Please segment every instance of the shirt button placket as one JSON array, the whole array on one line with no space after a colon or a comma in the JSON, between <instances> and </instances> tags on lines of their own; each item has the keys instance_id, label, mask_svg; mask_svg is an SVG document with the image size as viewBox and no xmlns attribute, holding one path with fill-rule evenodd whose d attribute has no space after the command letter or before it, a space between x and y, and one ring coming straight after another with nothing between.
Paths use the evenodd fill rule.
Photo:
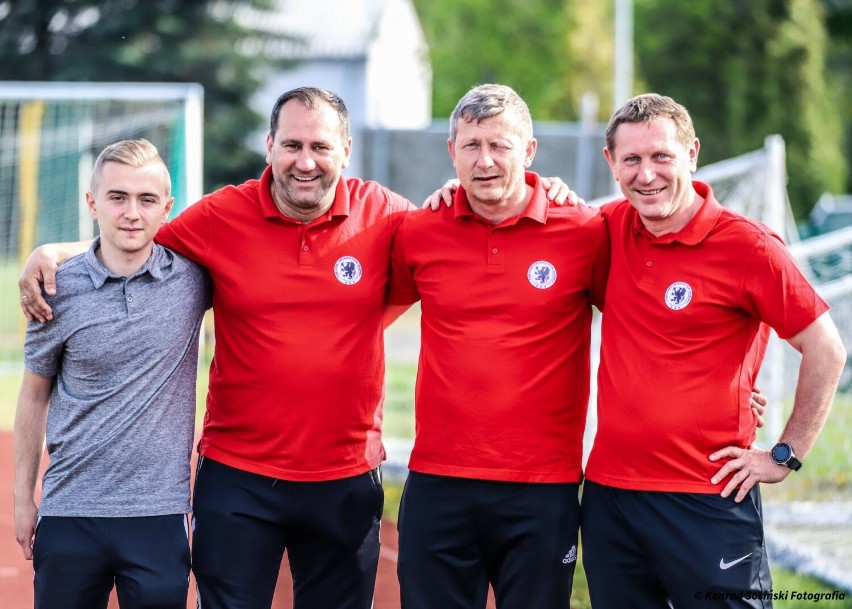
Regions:
<instances>
[{"instance_id":1,"label":"shirt button placket","mask_svg":"<svg viewBox=\"0 0 852 609\"><path fill-rule=\"evenodd\" d=\"M134 301L134 297L131 291L129 281L125 280L123 285L123 289L127 306L127 312L130 316L135 310Z\"/></svg>"},{"instance_id":2,"label":"shirt button placket","mask_svg":"<svg viewBox=\"0 0 852 609\"><path fill-rule=\"evenodd\" d=\"M304 226L302 229L299 250L299 260L300 268L307 269L312 269L315 265L315 257L312 246L312 240L309 236L309 232Z\"/></svg>"},{"instance_id":3,"label":"shirt button placket","mask_svg":"<svg viewBox=\"0 0 852 609\"><path fill-rule=\"evenodd\" d=\"M496 230L492 230L489 234L487 241L487 268L488 272L503 272L503 259L502 234Z\"/></svg>"}]
</instances>

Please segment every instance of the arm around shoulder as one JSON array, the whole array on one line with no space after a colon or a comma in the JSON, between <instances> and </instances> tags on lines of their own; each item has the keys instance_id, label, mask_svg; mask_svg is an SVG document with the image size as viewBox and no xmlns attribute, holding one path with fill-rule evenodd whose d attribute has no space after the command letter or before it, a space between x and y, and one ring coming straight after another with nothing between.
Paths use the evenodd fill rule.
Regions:
<instances>
[{"instance_id":1,"label":"arm around shoulder","mask_svg":"<svg viewBox=\"0 0 852 609\"><path fill-rule=\"evenodd\" d=\"M23 313L29 321L39 321L43 323L52 319L52 310L43 297L41 288L43 284L45 293L53 296L56 292L56 274L58 266L70 257L86 252L92 241L75 242L50 244L43 245L35 249L28 258L19 280L20 302Z\"/></svg>"}]
</instances>

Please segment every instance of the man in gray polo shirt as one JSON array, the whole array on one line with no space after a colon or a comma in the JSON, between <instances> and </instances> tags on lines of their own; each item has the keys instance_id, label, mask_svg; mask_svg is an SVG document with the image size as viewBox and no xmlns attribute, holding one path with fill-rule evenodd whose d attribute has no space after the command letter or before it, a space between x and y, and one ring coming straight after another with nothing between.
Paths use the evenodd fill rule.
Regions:
<instances>
[{"instance_id":1,"label":"man in gray polo shirt","mask_svg":"<svg viewBox=\"0 0 852 609\"><path fill-rule=\"evenodd\" d=\"M169 174L155 147L145 140L121 141L106 148L97 159L87 200L92 217L98 221L100 234L88 251L67 261L57 273L58 295L48 298L55 314L52 324L30 323L27 329L24 378L19 397L14 431L16 479L14 492L16 537L26 559L34 560L35 607L105 608L114 582L122 607L150 606L185 609L190 565L186 515L190 510L190 459L193 441L199 328L211 293L204 272L193 263L152 242L155 232L166 220L173 202ZM50 463L44 475L40 506L36 504L35 490L45 437Z\"/></svg>"}]
</instances>

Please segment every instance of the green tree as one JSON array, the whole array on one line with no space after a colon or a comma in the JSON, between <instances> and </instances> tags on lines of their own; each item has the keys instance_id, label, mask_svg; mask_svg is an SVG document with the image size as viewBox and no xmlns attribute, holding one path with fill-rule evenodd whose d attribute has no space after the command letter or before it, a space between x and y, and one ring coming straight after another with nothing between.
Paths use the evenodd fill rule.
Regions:
<instances>
[{"instance_id":1,"label":"green tree","mask_svg":"<svg viewBox=\"0 0 852 609\"><path fill-rule=\"evenodd\" d=\"M430 46L430 56L433 67L433 116L444 118L449 116L460 97L477 84L496 82L512 86L525 100L537 120L565 120L576 118L577 106L572 103L564 86L571 65L569 35L571 21L567 0L413 0Z\"/></svg>"},{"instance_id":2,"label":"green tree","mask_svg":"<svg viewBox=\"0 0 852 609\"><path fill-rule=\"evenodd\" d=\"M650 89L674 97L691 111L702 146L702 161L709 163L761 147L766 136L775 132L783 136L787 146L788 190L796 217L803 218L823 191L839 192L843 188L848 167L842 153L841 98L825 77L827 37L820 0L755 0L749 3L738 0L635 0L635 42L638 70Z\"/></svg>"},{"instance_id":3,"label":"green tree","mask_svg":"<svg viewBox=\"0 0 852 609\"><path fill-rule=\"evenodd\" d=\"M582 95L591 94L597 98L599 106L597 119L605 122L612 112L614 39L613 24L613 2L609 0L604 2L589 2L585 0L572 0L568 7L571 17L568 30L561 35L566 38L568 49L566 57L570 65L558 75L562 78L561 87L565 90L573 106L578 109Z\"/></svg>"},{"instance_id":4,"label":"green tree","mask_svg":"<svg viewBox=\"0 0 852 609\"><path fill-rule=\"evenodd\" d=\"M841 107L842 117L844 125L845 151L846 158L852 162L852 103L847 102L852 95L852 0L823 0L826 13L826 21L829 37L827 65L828 79L839 93L840 99L847 100ZM844 192L852 192L852 172L848 173Z\"/></svg>"},{"instance_id":5,"label":"green tree","mask_svg":"<svg viewBox=\"0 0 852 609\"><path fill-rule=\"evenodd\" d=\"M262 128L265 119L250 108L249 99L257 89L266 69L276 63L263 57L243 55L236 50L242 41L259 36L243 30L231 16L239 5L251 4L261 8L269 7L269 0L242 0L238 3L207 0L8 0L0 3L0 79L30 81L171 82L198 82L204 86L204 156L205 190L209 191L227 183L240 183L263 168L263 158L247 147L246 138L252 131Z\"/></svg>"}]
</instances>

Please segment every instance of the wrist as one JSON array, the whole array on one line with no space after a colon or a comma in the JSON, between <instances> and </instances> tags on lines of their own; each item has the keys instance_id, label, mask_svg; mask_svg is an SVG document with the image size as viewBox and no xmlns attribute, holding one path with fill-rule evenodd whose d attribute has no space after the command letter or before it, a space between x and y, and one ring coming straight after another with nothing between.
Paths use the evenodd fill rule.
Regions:
<instances>
[{"instance_id":1,"label":"wrist","mask_svg":"<svg viewBox=\"0 0 852 609\"><path fill-rule=\"evenodd\" d=\"M778 442L770 451L770 456L773 462L777 465L786 467L793 471L798 471L802 466L802 462L798 459L792 446L786 442Z\"/></svg>"},{"instance_id":2,"label":"wrist","mask_svg":"<svg viewBox=\"0 0 852 609\"><path fill-rule=\"evenodd\" d=\"M34 485L32 488L28 488L25 486L20 487L16 484L13 489L13 498L16 503L35 502L35 494Z\"/></svg>"}]
</instances>

